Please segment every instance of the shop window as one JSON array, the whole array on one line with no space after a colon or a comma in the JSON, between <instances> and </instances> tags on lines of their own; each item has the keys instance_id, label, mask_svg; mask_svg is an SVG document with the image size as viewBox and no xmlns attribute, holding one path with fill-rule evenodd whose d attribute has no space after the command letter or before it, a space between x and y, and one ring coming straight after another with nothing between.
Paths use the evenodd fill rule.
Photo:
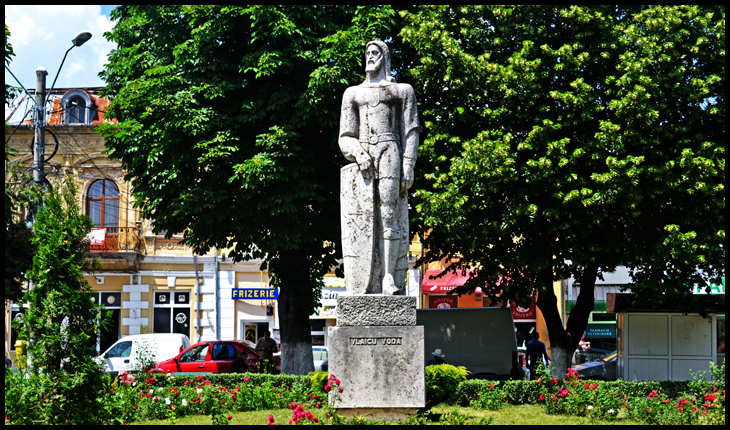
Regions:
<instances>
[{"instance_id":1,"label":"shop window","mask_svg":"<svg viewBox=\"0 0 730 430\"><path fill-rule=\"evenodd\" d=\"M180 291L154 291L153 333L178 333L186 335L190 337L190 292Z\"/></svg>"},{"instance_id":2,"label":"shop window","mask_svg":"<svg viewBox=\"0 0 730 430\"><path fill-rule=\"evenodd\" d=\"M119 223L119 192L118 188L112 180L106 179L102 179L94 182L89 189L87 196L87 214L92 220L94 226L98 228L109 227L118 227Z\"/></svg>"}]
</instances>

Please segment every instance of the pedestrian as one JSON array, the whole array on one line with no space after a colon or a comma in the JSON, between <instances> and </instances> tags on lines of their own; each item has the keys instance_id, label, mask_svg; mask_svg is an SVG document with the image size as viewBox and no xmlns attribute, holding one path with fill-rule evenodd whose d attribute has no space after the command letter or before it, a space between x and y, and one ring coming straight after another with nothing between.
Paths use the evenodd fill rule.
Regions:
<instances>
[{"instance_id":1,"label":"pedestrian","mask_svg":"<svg viewBox=\"0 0 730 430\"><path fill-rule=\"evenodd\" d=\"M434 365L447 364L445 360L444 361L445 356L446 355L442 353L441 349L436 349L433 353L432 351L433 358L428 360L426 364L426 366Z\"/></svg>"},{"instance_id":2,"label":"pedestrian","mask_svg":"<svg viewBox=\"0 0 730 430\"><path fill-rule=\"evenodd\" d=\"M579 342L578 346L575 352L576 356L576 364L581 364L586 362L587 355L588 349L591 349L590 342L585 340L585 332L581 338Z\"/></svg>"},{"instance_id":3,"label":"pedestrian","mask_svg":"<svg viewBox=\"0 0 730 430\"><path fill-rule=\"evenodd\" d=\"M249 358L247 353L242 349L239 355L238 353L233 360L230 368L229 373L243 373L248 371L247 362Z\"/></svg>"},{"instance_id":4,"label":"pedestrian","mask_svg":"<svg viewBox=\"0 0 730 430\"><path fill-rule=\"evenodd\" d=\"M272 338L269 330L264 330L264 337L257 340L255 350L260 356L260 362L259 369L261 373L273 373L274 363L273 353L278 351L278 347L276 341Z\"/></svg>"},{"instance_id":5,"label":"pedestrian","mask_svg":"<svg viewBox=\"0 0 730 430\"><path fill-rule=\"evenodd\" d=\"M533 333L533 340L527 343L526 347L526 351L529 361L530 378L533 380L537 379L536 370L538 364L540 360L545 359L549 362L551 359L547 352L545 344L539 340L539 334L536 329Z\"/></svg>"}]
</instances>

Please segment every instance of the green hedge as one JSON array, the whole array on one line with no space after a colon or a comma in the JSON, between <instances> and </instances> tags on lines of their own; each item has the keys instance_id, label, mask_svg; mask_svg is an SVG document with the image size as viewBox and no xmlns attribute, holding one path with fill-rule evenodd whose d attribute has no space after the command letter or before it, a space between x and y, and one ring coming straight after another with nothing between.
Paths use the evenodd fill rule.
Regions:
<instances>
[{"instance_id":1,"label":"green hedge","mask_svg":"<svg viewBox=\"0 0 730 430\"><path fill-rule=\"evenodd\" d=\"M212 373L190 374L178 374L172 373L173 377L169 377L163 374L147 374L143 380L153 377L157 379L157 384L168 387L183 385L185 381L196 381L197 376L201 376L206 380L210 380L212 385L219 384L229 388L246 384L252 384L256 386L264 385L268 380L273 388L280 387L291 386L298 382L307 388L311 388L312 384L312 380L311 376L289 375L274 375L254 373L240 373L228 374ZM243 381L248 377L248 381Z\"/></svg>"},{"instance_id":2,"label":"green hedge","mask_svg":"<svg viewBox=\"0 0 730 430\"><path fill-rule=\"evenodd\" d=\"M644 397L654 390L663 393L671 398L677 397L678 393L693 394L700 397L705 393L711 391L718 384L708 381L652 381L638 382L619 380L615 381L585 381L598 384L599 388L610 392L623 393L631 397ZM503 390L504 396L509 404L529 404L538 402L540 394L537 384L533 381L510 380L508 381L492 381L495 387ZM453 397L448 400L461 406L469 406L471 401L479 399L479 393L488 389L490 381L482 380L468 380L460 383Z\"/></svg>"}]
</instances>

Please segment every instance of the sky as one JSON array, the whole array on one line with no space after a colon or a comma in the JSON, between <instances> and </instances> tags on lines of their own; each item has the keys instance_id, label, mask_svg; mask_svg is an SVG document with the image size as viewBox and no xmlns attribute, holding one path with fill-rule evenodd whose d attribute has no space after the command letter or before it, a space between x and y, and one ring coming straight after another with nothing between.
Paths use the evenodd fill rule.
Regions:
<instances>
[{"instance_id":1,"label":"sky","mask_svg":"<svg viewBox=\"0 0 730 430\"><path fill-rule=\"evenodd\" d=\"M105 85L97 75L102 70L108 55L115 45L104 38L103 33L112 30L113 24L108 15L115 6L86 5L78 6L34 6L5 6L5 23L10 27L10 39L15 55L11 60L9 68L27 90L34 89L36 85L36 69L43 66L48 72L46 87L50 88L65 53L72 45L71 41L80 31L90 31L93 37L80 47L76 47L69 52L55 86L57 88L80 87L99 87ZM18 87L17 81L5 70L5 83ZM17 113L8 121L19 120ZM10 112L6 109L6 119Z\"/></svg>"}]
</instances>

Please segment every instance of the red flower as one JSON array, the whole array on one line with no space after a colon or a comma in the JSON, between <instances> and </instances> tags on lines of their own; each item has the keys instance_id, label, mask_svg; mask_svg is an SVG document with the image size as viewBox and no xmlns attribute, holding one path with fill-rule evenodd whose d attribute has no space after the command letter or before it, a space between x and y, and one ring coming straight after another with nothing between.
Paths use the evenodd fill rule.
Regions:
<instances>
[{"instance_id":1,"label":"red flower","mask_svg":"<svg viewBox=\"0 0 730 430\"><path fill-rule=\"evenodd\" d=\"M540 398L539 399L540 401L544 401L545 399L545 398L544 394L540 394Z\"/></svg>"},{"instance_id":2,"label":"red flower","mask_svg":"<svg viewBox=\"0 0 730 430\"><path fill-rule=\"evenodd\" d=\"M335 379L335 383L338 387L340 385L340 381L338 378L336 381Z\"/></svg>"},{"instance_id":3,"label":"red flower","mask_svg":"<svg viewBox=\"0 0 730 430\"><path fill-rule=\"evenodd\" d=\"M490 381L489 385L490 389L494 389L494 386Z\"/></svg>"},{"instance_id":4,"label":"red flower","mask_svg":"<svg viewBox=\"0 0 730 430\"><path fill-rule=\"evenodd\" d=\"M331 392L332 386L328 384L326 384L324 388L327 393Z\"/></svg>"},{"instance_id":5,"label":"red flower","mask_svg":"<svg viewBox=\"0 0 730 430\"><path fill-rule=\"evenodd\" d=\"M343 388L341 386L339 389L339 393L342 393L343 392Z\"/></svg>"},{"instance_id":6,"label":"red flower","mask_svg":"<svg viewBox=\"0 0 730 430\"><path fill-rule=\"evenodd\" d=\"M227 418L229 421L232 420L232 416L229 415Z\"/></svg>"},{"instance_id":7,"label":"red flower","mask_svg":"<svg viewBox=\"0 0 730 430\"><path fill-rule=\"evenodd\" d=\"M248 382L250 378L247 376L244 378L244 382Z\"/></svg>"}]
</instances>

